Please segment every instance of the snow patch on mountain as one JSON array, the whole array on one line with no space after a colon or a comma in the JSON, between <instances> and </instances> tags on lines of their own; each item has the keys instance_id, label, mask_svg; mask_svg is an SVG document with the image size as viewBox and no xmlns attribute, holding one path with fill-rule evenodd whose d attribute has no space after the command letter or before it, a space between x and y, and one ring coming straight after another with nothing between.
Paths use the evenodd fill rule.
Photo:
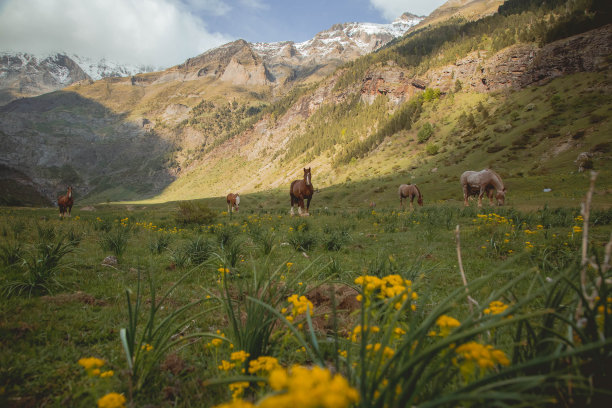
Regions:
<instances>
[{"instance_id":1,"label":"snow patch on mountain","mask_svg":"<svg viewBox=\"0 0 612 408\"><path fill-rule=\"evenodd\" d=\"M69 54L69 57L74 60L87 75L94 80L98 80L107 77L127 77L142 73L152 72L161 69L156 67L140 65L140 66L122 64L102 58L103 59L97 59L81 56L74 54Z\"/></svg>"},{"instance_id":2,"label":"snow patch on mountain","mask_svg":"<svg viewBox=\"0 0 612 408\"><path fill-rule=\"evenodd\" d=\"M252 49L263 57L275 57L287 52L288 47L297 51L296 57L324 57L335 52L341 52L347 50L353 50L362 55L369 53L381 47L394 38L400 37L425 18L408 14L404 14L403 16L388 24L366 23L355 22L335 25L328 30L320 32L312 39L298 43L288 41L269 43L250 43Z\"/></svg>"}]
</instances>

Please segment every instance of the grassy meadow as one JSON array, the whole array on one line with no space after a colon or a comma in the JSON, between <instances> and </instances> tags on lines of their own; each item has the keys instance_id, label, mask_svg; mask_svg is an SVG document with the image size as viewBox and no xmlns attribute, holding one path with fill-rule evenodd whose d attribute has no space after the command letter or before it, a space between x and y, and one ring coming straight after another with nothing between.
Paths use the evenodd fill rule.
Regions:
<instances>
[{"instance_id":1,"label":"grassy meadow","mask_svg":"<svg viewBox=\"0 0 612 408\"><path fill-rule=\"evenodd\" d=\"M179 203L75 206L72 217L61 221L53 208L2 208L0 222L2 273L0 277L0 405L12 407L70 406L81 407L158 406L162 407L251 406L400 407L404 406L597 405L610 398L611 296L608 291L610 271L605 251L612 229L612 211L604 196L595 194L588 224L588 265L582 278L580 264L585 221L577 203L561 196L539 207L518 195L507 207L464 208L460 201L426 200L424 207L400 212L394 193L372 208L353 197L344 202L333 198L345 194L340 188L321 190L313 199L310 217L289 217L285 193L244 195L239 213L227 214L222 198ZM467 301L458 262L455 228L460 225L460 252L471 301ZM111 255L118 261L103 263Z\"/></svg>"}]
</instances>

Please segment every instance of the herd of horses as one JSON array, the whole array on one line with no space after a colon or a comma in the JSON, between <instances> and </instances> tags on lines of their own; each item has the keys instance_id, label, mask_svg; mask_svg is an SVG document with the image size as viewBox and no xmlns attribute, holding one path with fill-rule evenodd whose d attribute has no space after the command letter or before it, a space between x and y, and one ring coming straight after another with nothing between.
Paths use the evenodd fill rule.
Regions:
<instances>
[{"instance_id":1,"label":"herd of horses","mask_svg":"<svg viewBox=\"0 0 612 408\"><path fill-rule=\"evenodd\" d=\"M469 206L468 198L472 196L478 196L478 207L482 207L482 198L486 194L489 199L490 205L493 205L493 197L495 196L498 205L504 205L506 189L500 176L490 168L479 171L465 171L459 179L463 189L464 205ZM299 216L309 216L309 208L311 200L315 191L311 179L311 168L304 168L303 179L292 181L289 189L291 205L290 216L295 215L294 206L297 206ZM418 205L423 206L423 196L419 188L414 184L401 184L398 190L400 201L400 208L405 209L405 200L410 200L410 209L413 210L413 202L416 197ZM60 197L57 202L62 219L66 214L70 215L73 204L72 188L68 187L67 194ZM229 193L226 198L228 213L239 212L240 194ZM306 201L306 208L303 207Z\"/></svg>"}]
</instances>

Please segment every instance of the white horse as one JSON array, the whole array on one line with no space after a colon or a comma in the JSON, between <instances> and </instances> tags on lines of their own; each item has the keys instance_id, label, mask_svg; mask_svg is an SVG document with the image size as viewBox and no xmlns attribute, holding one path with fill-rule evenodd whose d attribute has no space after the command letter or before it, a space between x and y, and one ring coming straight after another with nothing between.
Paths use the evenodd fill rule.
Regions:
<instances>
[{"instance_id":1,"label":"white horse","mask_svg":"<svg viewBox=\"0 0 612 408\"><path fill-rule=\"evenodd\" d=\"M478 207L482 207L482 197L486 191L490 201L490 205L493 205L493 190L497 190L495 196L497 200L497 205L501 206L504 204L505 200L506 189L500 176L492 170L488 169L485 169L478 172L474 171L466 171L461 175L460 180L463 188L464 198L464 205L469 207L468 200L468 196L478 196Z\"/></svg>"}]
</instances>

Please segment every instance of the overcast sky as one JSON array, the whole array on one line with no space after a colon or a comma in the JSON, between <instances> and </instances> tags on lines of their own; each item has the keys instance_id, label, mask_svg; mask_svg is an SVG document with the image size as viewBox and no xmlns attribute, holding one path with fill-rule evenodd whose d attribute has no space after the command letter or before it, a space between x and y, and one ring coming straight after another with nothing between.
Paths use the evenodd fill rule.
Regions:
<instances>
[{"instance_id":1,"label":"overcast sky","mask_svg":"<svg viewBox=\"0 0 612 408\"><path fill-rule=\"evenodd\" d=\"M447 0L63 0L0 0L0 51L20 51L38 54L44 54L61 51L96 58L104 58L121 63L167 67L178 64L209 49L240 38L250 42L305 41L336 23L351 22L389 23L406 11L419 15L427 15Z\"/></svg>"}]
</instances>

